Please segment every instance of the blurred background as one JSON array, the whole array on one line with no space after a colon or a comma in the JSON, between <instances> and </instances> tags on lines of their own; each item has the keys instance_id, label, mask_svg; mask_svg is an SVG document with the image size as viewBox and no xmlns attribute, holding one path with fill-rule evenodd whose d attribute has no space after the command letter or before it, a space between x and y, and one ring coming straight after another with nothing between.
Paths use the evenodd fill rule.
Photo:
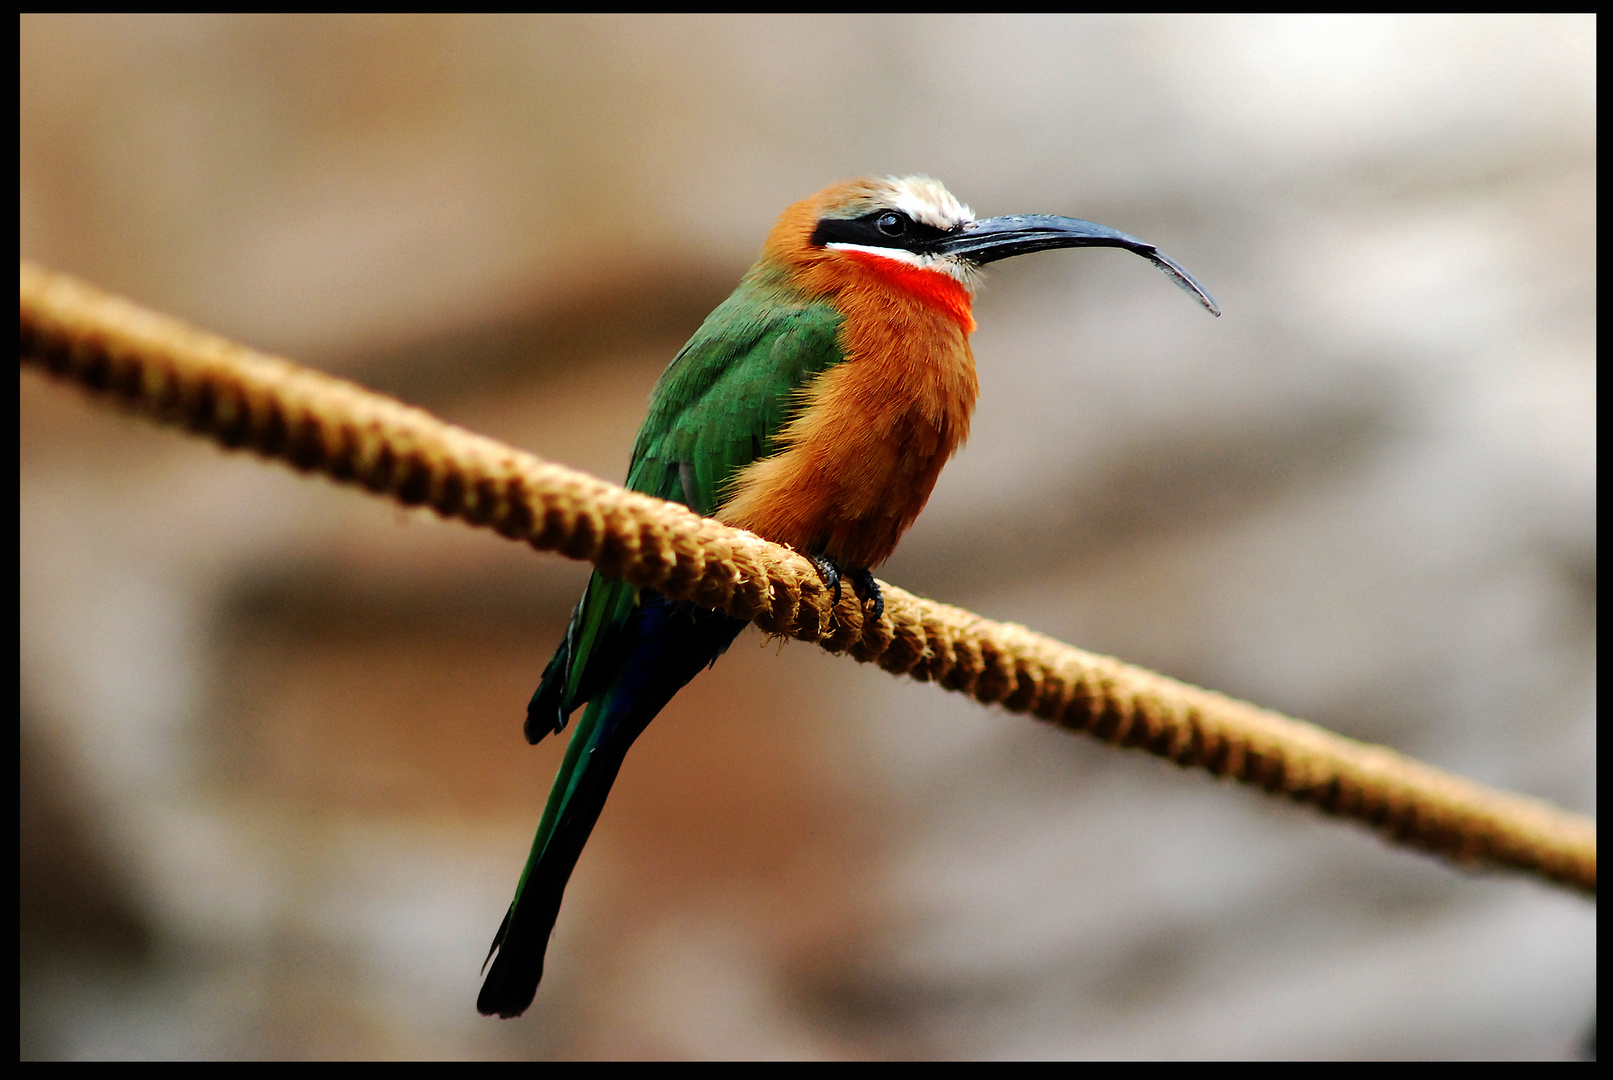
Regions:
<instances>
[{"instance_id":1,"label":"blurred background","mask_svg":"<svg viewBox=\"0 0 1613 1080\"><path fill-rule=\"evenodd\" d=\"M1227 311L1214 321L1143 261L1117 251L1057 252L995 265L975 310L982 395L973 435L883 577L911 589L1227 692L1580 811L1595 813L1595 18L811 18L21 17L20 253L263 349L352 378L549 458L619 481L655 375L745 270L777 212L828 183L863 173L931 173L982 215L1027 212L1087 217L1153 241L1199 276ZM636 746L568 892L535 1007L515 1022L477 1017L478 968L515 886L563 741L524 744L523 709L585 579L585 567L123 417L27 369L20 374L21 1050L23 1058L929 1058L1577 1058L1594 1029L1595 904L1528 879L1459 872L1312 812L751 631L679 697Z\"/></svg>"}]
</instances>

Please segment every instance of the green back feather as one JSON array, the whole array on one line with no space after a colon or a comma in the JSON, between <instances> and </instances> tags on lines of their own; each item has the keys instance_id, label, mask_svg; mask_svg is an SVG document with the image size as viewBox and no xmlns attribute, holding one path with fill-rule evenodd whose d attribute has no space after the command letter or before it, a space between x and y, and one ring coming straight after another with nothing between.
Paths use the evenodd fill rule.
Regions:
<instances>
[{"instance_id":1,"label":"green back feather","mask_svg":"<svg viewBox=\"0 0 1613 1080\"><path fill-rule=\"evenodd\" d=\"M666 369L652 393L648 415L635 441L626 487L686 505L706 517L715 512L738 470L775 450L775 441L810 379L843 359L838 335L843 317L827 303L808 301L783 283L780 274L756 267L725 302L715 309ZM567 713L591 698L567 749L516 892L517 901L575 789L609 703L614 662L610 639L625 625L638 601L638 590L625 582L594 572L574 615L559 656L568 658L562 699Z\"/></svg>"},{"instance_id":2,"label":"green back feather","mask_svg":"<svg viewBox=\"0 0 1613 1080\"><path fill-rule=\"evenodd\" d=\"M627 488L684 504L706 517L715 513L736 474L750 463L773 452L777 436L790 417L801 390L812 378L844 358L838 339L842 317L829 303L809 301L782 282L780 275L758 268L749 273L732 295L712 312L664 372L652 393L648 414L635 442L626 483ZM575 708L594 687L589 666L613 632L624 624L637 601L637 591L624 582L594 573L568 632L569 662L565 692L566 707Z\"/></svg>"}]
</instances>

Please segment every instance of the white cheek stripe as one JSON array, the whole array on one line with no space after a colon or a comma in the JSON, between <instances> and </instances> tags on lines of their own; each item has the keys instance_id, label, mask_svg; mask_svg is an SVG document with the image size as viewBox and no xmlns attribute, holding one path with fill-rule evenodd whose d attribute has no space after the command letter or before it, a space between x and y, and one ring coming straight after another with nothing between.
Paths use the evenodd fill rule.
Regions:
<instances>
[{"instance_id":1,"label":"white cheek stripe","mask_svg":"<svg viewBox=\"0 0 1613 1080\"><path fill-rule=\"evenodd\" d=\"M922 255L897 248L886 248L837 242L824 245L828 250L855 251L906 264L921 269L945 274L972 290L975 282L975 269L957 257Z\"/></svg>"}]
</instances>

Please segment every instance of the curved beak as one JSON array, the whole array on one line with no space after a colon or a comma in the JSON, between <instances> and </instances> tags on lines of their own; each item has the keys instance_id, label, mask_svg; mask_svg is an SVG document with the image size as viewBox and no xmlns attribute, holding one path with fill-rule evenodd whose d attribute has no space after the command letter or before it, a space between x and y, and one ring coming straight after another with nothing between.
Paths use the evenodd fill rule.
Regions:
<instances>
[{"instance_id":1,"label":"curved beak","mask_svg":"<svg viewBox=\"0 0 1613 1080\"><path fill-rule=\"evenodd\" d=\"M1109 227L1078 219L1041 215L1008 215L981 220L939 240L935 245L939 253L958 256L980 265L1021 254L1063 247L1111 246L1123 248L1150 260L1180 287L1194 295L1212 315L1219 316L1221 312L1215 300L1186 270L1151 244Z\"/></svg>"}]
</instances>

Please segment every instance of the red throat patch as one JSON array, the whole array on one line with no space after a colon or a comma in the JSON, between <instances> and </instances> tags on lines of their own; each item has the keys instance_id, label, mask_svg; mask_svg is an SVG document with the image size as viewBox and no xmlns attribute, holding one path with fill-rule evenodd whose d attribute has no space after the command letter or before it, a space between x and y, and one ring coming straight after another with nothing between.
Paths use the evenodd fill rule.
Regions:
<instances>
[{"instance_id":1,"label":"red throat patch","mask_svg":"<svg viewBox=\"0 0 1613 1080\"><path fill-rule=\"evenodd\" d=\"M965 334L971 334L976 327L971 311L972 300L969 291L956 279L941 271L926 269L894 259L856 250L843 250L843 255L872 270L889 283L915 296L946 315L959 325Z\"/></svg>"}]
</instances>

